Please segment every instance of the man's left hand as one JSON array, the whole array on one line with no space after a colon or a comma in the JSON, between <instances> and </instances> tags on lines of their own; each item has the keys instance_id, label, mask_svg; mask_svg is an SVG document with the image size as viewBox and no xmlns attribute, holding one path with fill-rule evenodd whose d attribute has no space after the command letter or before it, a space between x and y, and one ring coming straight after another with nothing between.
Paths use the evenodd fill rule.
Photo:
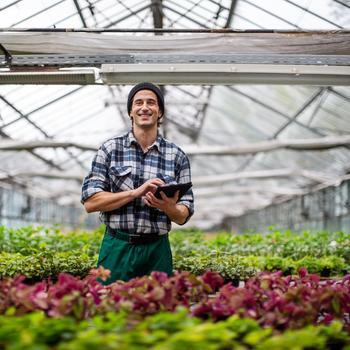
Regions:
<instances>
[{"instance_id":1,"label":"man's left hand","mask_svg":"<svg viewBox=\"0 0 350 350\"><path fill-rule=\"evenodd\" d=\"M162 199L156 198L152 192L149 192L143 197L145 204L151 207L157 208L161 210L168 216L170 220L180 225L185 223L189 215L189 210L186 205L181 204L177 204L179 197L179 191L177 191L173 197L168 197L162 192L160 192Z\"/></svg>"},{"instance_id":2,"label":"man's left hand","mask_svg":"<svg viewBox=\"0 0 350 350\"><path fill-rule=\"evenodd\" d=\"M154 207L159 209L165 212L166 214L170 209L170 211L175 207L179 197L179 191L177 191L173 197L168 197L163 193L165 192L160 192L162 199L160 199L156 198L152 192L149 192L145 194L144 200L145 204L151 207Z\"/></svg>"}]
</instances>

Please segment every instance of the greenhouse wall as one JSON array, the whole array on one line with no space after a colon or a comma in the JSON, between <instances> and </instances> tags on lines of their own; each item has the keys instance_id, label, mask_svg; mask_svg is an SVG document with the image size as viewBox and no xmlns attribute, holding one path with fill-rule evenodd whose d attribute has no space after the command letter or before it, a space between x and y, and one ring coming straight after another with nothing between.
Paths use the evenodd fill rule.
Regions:
<instances>
[{"instance_id":1,"label":"greenhouse wall","mask_svg":"<svg viewBox=\"0 0 350 350\"><path fill-rule=\"evenodd\" d=\"M84 228L95 228L99 224L97 215L86 214L81 206L81 208L70 205L61 205L57 204L50 199L38 198L29 195L19 190L16 190L12 188L0 187L0 215L1 225L13 228L30 225L53 225L57 224L63 228L71 229L79 227Z\"/></svg>"},{"instance_id":2,"label":"greenhouse wall","mask_svg":"<svg viewBox=\"0 0 350 350\"><path fill-rule=\"evenodd\" d=\"M289 229L297 231L307 230L314 231L320 230L335 231L350 231L350 180L346 180L338 186L331 186L318 191L301 196L296 197L287 201L271 205L260 210L252 211L239 217L230 217L225 219L223 225L226 230L238 232L244 232L249 230L263 232L268 231L268 228L272 226L282 230Z\"/></svg>"}]
</instances>

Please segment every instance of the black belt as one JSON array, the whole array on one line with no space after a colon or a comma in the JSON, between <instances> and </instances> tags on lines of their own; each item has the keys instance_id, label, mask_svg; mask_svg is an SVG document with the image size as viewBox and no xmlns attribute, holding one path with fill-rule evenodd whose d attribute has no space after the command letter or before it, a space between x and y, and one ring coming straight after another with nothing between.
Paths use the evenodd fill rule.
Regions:
<instances>
[{"instance_id":1,"label":"black belt","mask_svg":"<svg viewBox=\"0 0 350 350\"><path fill-rule=\"evenodd\" d=\"M118 239L128 242L132 244L143 244L152 243L168 236L167 234L160 235L156 234L131 234L124 232L121 231L117 229L113 229L109 227L107 227L107 232L112 236L117 238Z\"/></svg>"}]
</instances>

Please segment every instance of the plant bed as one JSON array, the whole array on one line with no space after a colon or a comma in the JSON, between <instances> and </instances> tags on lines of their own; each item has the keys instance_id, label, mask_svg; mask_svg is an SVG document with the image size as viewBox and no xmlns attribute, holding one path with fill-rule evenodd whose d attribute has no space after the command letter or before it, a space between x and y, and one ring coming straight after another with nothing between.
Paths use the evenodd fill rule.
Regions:
<instances>
[{"instance_id":1,"label":"plant bed","mask_svg":"<svg viewBox=\"0 0 350 350\"><path fill-rule=\"evenodd\" d=\"M98 315L87 320L79 321L71 317L66 316L57 318L51 318L40 312L36 312L20 316L4 315L0 316L0 348L5 349L60 350L84 350L88 349L127 350L131 349L144 350L173 350L182 349L201 350L205 349L214 350L241 349L272 350L293 350L328 349L347 350L350 343L350 336L342 329L342 325L338 322L334 322L327 326L323 325L315 326L310 325L301 329L278 332L270 327L263 328L256 321L232 316L223 321L215 322L208 320L204 321L190 315L186 309L180 307L174 312L161 312L138 320L131 314L121 312Z\"/></svg>"},{"instance_id":2,"label":"plant bed","mask_svg":"<svg viewBox=\"0 0 350 350\"><path fill-rule=\"evenodd\" d=\"M224 279L216 272L207 272L200 277L184 272L168 277L163 273L155 272L150 275L134 279L128 282L116 282L106 286L101 285L96 279L108 277L109 271L102 268L91 272L84 280L67 274L60 274L57 282L42 282L31 285L26 284L23 277L0 280L0 314L12 308L15 314L23 314L40 310L53 317L60 316L73 316L80 320L109 312L122 311L132 312L142 317L162 311L174 311L179 305L190 309L192 315L205 319L222 320L234 315L256 319L261 326L270 326L278 330L301 328L309 324L328 324L335 319L342 322L346 330L350 330L349 316L350 310L350 275L339 279L320 280L318 275L307 273L306 269L301 269L298 276L283 276L282 272L272 273L262 273L246 281L243 287L236 287L231 284L224 284Z\"/></svg>"}]
</instances>

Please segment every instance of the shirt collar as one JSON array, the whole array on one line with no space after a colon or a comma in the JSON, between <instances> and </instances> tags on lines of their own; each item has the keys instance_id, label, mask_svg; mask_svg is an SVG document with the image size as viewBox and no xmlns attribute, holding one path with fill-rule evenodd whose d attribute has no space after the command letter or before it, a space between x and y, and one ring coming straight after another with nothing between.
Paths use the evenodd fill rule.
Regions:
<instances>
[{"instance_id":1,"label":"shirt collar","mask_svg":"<svg viewBox=\"0 0 350 350\"><path fill-rule=\"evenodd\" d=\"M131 129L126 135L124 146L129 147L133 144L138 144L138 143L132 131ZM149 148L150 149L156 148L158 151L158 152L162 153L162 149L161 144L162 144L163 138L158 131L157 137L155 141Z\"/></svg>"}]
</instances>

